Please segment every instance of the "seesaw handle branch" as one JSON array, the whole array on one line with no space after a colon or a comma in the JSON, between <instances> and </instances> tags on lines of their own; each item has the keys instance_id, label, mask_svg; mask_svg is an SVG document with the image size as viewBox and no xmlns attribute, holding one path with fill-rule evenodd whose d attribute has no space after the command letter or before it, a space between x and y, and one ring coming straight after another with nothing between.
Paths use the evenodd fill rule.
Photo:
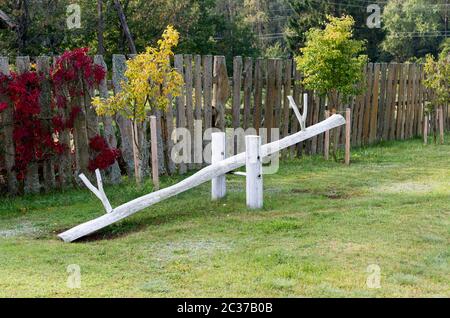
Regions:
<instances>
[{"instance_id":1,"label":"seesaw handle branch","mask_svg":"<svg viewBox=\"0 0 450 318\"><path fill-rule=\"evenodd\" d=\"M303 110L303 114L300 114L300 112L297 105L292 96L288 96L288 101L289 99L290 106L293 110L300 124L301 128L302 131L306 130L306 121L308 109L308 96L305 92L304 97Z\"/></svg>"},{"instance_id":2,"label":"seesaw handle branch","mask_svg":"<svg viewBox=\"0 0 450 318\"><path fill-rule=\"evenodd\" d=\"M114 210L113 209L104 191L103 184L101 176L99 169L96 169L95 171L97 182L97 184L98 188L95 187L88 179L84 174L80 174L79 176L80 178L89 190L94 193L94 194L102 203L106 211L106 213L110 213Z\"/></svg>"}]
</instances>

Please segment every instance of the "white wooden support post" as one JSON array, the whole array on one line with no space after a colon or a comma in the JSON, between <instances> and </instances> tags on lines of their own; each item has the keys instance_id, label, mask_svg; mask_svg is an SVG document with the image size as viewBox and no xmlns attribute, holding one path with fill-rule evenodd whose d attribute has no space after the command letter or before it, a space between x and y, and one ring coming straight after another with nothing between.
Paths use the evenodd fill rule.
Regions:
<instances>
[{"instance_id":1,"label":"white wooden support post","mask_svg":"<svg viewBox=\"0 0 450 318\"><path fill-rule=\"evenodd\" d=\"M330 137L330 132L328 129L325 133L324 142L324 156L325 160L329 161L329 155ZM330 117L330 113L329 110L326 110L325 113L325 119L327 119Z\"/></svg>"},{"instance_id":2,"label":"white wooden support post","mask_svg":"<svg viewBox=\"0 0 450 318\"><path fill-rule=\"evenodd\" d=\"M226 134L223 132L218 132L216 133L212 133L211 146L212 153L211 162L212 164L216 164L226 159ZM211 191L212 200L218 200L226 196L226 178L225 173L211 180Z\"/></svg>"},{"instance_id":3,"label":"white wooden support post","mask_svg":"<svg viewBox=\"0 0 450 318\"><path fill-rule=\"evenodd\" d=\"M351 150L351 110L352 109L348 108L346 110L346 116L345 143L345 163L346 165L350 165Z\"/></svg>"},{"instance_id":4,"label":"white wooden support post","mask_svg":"<svg viewBox=\"0 0 450 318\"><path fill-rule=\"evenodd\" d=\"M247 207L251 209L259 209L263 207L263 187L262 168L261 145L261 136L245 136L246 152L246 197Z\"/></svg>"}]
</instances>

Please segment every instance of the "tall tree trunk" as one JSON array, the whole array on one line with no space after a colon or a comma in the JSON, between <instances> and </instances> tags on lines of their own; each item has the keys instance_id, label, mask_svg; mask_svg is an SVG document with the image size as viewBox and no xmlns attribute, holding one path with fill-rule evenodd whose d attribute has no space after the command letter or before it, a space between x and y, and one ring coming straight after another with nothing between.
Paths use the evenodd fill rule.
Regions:
<instances>
[{"instance_id":1,"label":"tall tree trunk","mask_svg":"<svg viewBox=\"0 0 450 318\"><path fill-rule=\"evenodd\" d=\"M97 0L97 8L98 18L97 33L98 45L97 54L101 55L105 55L104 40L104 27L103 6L103 0Z\"/></svg>"},{"instance_id":2,"label":"tall tree trunk","mask_svg":"<svg viewBox=\"0 0 450 318\"><path fill-rule=\"evenodd\" d=\"M17 39L18 49L19 55L25 54L24 50L25 51L27 44L28 27L29 21L29 0L21 0L17 1L17 7L20 12L21 12L21 16L20 16L17 28Z\"/></svg>"},{"instance_id":3,"label":"tall tree trunk","mask_svg":"<svg viewBox=\"0 0 450 318\"><path fill-rule=\"evenodd\" d=\"M119 0L114 0L114 4L117 11L122 28L123 31L127 40L129 48L131 54L137 54L137 52L134 41L133 39L127 23L126 17L123 10Z\"/></svg>"}]
</instances>

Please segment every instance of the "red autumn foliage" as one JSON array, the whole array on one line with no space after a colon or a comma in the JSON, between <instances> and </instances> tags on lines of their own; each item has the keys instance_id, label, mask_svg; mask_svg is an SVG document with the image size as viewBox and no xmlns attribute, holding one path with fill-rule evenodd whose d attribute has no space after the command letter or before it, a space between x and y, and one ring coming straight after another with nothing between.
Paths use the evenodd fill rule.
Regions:
<instances>
[{"instance_id":1,"label":"red autumn foliage","mask_svg":"<svg viewBox=\"0 0 450 318\"><path fill-rule=\"evenodd\" d=\"M89 145L91 149L95 151L100 152L108 147L106 140L101 136L98 135L90 139L90 141Z\"/></svg>"},{"instance_id":2,"label":"red autumn foliage","mask_svg":"<svg viewBox=\"0 0 450 318\"><path fill-rule=\"evenodd\" d=\"M41 112L40 100L41 90L40 82L42 79L36 72L25 72L21 74L12 72L10 76L4 76L0 79L2 82L0 93L7 96L11 101L13 105L13 119L14 123L13 134L13 139L15 146L15 169L19 179L23 179L27 168L30 163L46 159L59 151L62 146L59 142L54 140L51 129L46 129L42 124L41 118L39 116Z\"/></svg>"},{"instance_id":3,"label":"red autumn foliage","mask_svg":"<svg viewBox=\"0 0 450 318\"><path fill-rule=\"evenodd\" d=\"M55 132L61 132L66 129L73 129L74 127L74 122L77 116L81 111L81 107L73 107L70 112L69 114L69 118L66 119L68 120L64 120L62 115L60 114L55 115L52 119L53 129L54 127Z\"/></svg>"},{"instance_id":4,"label":"red autumn foliage","mask_svg":"<svg viewBox=\"0 0 450 318\"><path fill-rule=\"evenodd\" d=\"M94 64L92 57L88 55L89 48L79 48L71 51L64 52L57 60L51 71L51 75L55 90L56 107L61 108L66 108L68 103L77 97L84 96L86 92L85 91L100 83L105 78L106 74L104 68L99 65ZM68 97L63 93L67 91L69 95ZM79 107L81 105L74 105ZM83 87L85 85L88 87Z\"/></svg>"},{"instance_id":5,"label":"red autumn foliage","mask_svg":"<svg viewBox=\"0 0 450 318\"><path fill-rule=\"evenodd\" d=\"M116 160L120 157L120 150L113 148L109 148L109 147L105 139L101 136L98 135L90 139L89 147L94 151L97 152L97 156L94 159L90 161L88 169L91 171L95 171L97 169L104 170L113 165Z\"/></svg>"},{"instance_id":6,"label":"red autumn foliage","mask_svg":"<svg viewBox=\"0 0 450 318\"><path fill-rule=\"evenodd\" d=\"M67 129L73 129L75 120L77 116L82 110L82 105L76 105L77 98L85 95L87 91L105 79L106 75L104 68L99 65L94 64L93 59L88 54L89 48L81 48L70 51L67 51L59 58L51 72L55 93L56 109L66 110L68 114L66 121L60 113L53 118L53 123L55 130L60 131ZM95 159L91 160L88 168L93 171L97 169L103 170L111 166L120 155L119 150L109 148L105 140L100 136L96 136L90 140L90 147L92 151L98 153Z\"/></svg>"},{"instance_id":7,"label":"red autumn foliage","mask_svg":"<svg viewBox=\"0 0 450 318\"><path fill-rule=\"evenodd\" d=\"M8 108L8 104L4 102L3 102L1 103L0 104L0 112L1 112Z\"/></svg>"},{"instance_id":8,"label":"red autumn foliage","mask_svg":"<svg viewBox=\"0 0 450 318\"><path fill-rule=\"evenodd\" d=\"M73 129L76 117L82 110L82 106L76 103L78 97L84 96L94 85L98 85L106 76L105 71L101 66L95 65L92 58L88 54L87 47L65 52L56 62L50 73L50 79L53 85L52 100L53 117L50 122L50 127L43 124L43 120L40 116L41 112L40 98L41 94L40 82L44 79L41 75L34 71L25 72L21 74L13 72L8 76L0 74L0 95L5 96L10 100L12 106L14 123L13 134L16 155L14 168L17 173L18 179L24 179L28 165L32 162L37 162L63 154L69 146L61 144L55 137L64 130ZM101 169L105 169L114 163L119 154L119 150L98 146L99 153L93 162L92 166ZM5 102L0 102L0 112L5 110L10 105Z\"/></svg>"}]
</instances>

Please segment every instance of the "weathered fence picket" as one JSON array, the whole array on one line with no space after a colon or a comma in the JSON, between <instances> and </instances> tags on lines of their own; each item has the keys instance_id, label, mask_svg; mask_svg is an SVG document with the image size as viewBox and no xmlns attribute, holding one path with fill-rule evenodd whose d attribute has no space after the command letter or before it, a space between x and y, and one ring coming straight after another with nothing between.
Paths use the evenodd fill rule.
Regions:
<instances>
[{"instance_id":1,"label":"weathered fence picket","mask_svg":"<svg viewBox=\"0 0 450 318\"><path fill-rule=\"evenodd\" d=\"M253 62L252 58L246 58L244 64L244 93L243 105L244 109L243 114L243 127L246 131L251 125L251 121L252 101L253 79Z\"/></svg>"}]
</instances>

